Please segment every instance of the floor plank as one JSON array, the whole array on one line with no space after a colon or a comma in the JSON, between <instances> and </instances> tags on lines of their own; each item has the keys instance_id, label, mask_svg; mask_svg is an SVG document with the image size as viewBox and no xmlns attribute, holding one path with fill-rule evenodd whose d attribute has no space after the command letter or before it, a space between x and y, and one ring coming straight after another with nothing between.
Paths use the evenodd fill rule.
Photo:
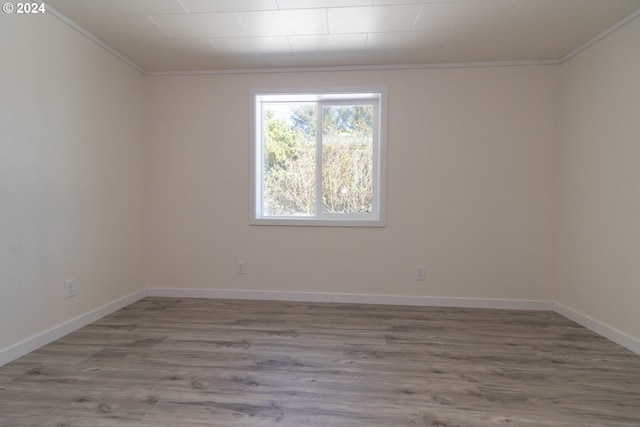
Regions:
<instances>
[{"instance_id":1,"label":"floor plank","mask_svg":"<svg viewBox=\"0 0 640 427\"><path fill-rule=\"evenodd\" d=\"M383 427L424 426L623 427L640 426L640 356L633 353L552 312L280 302L159 298L146 298L0 368L0 426L78 427L251 426L354 426Z\"/></svg>"}]
</instances>

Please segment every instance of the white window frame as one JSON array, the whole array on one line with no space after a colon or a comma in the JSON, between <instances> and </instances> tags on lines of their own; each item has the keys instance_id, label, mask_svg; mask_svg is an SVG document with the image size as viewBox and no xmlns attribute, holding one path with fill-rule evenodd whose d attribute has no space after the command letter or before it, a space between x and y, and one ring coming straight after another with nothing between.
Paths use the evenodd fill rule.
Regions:
<instances>
[{"instance_id":1,"label":"white window frame","mask_svg":"<svg viewBox=\"0 0 640 427\"><path fill-rule=\"evenodd\" d=\"M356 88L319 88L294 90L255 90L251 92L251 139L250 143L251 171L251 180L250 225L323 226L371 227L386 227L386 132L387 110L387 87L358 87ZM262 126L262 102L271 102L276 101L306 101L317 102L319 106L326 105L337 105L347 103L373 103L377 109L377 114L374 114L373 167L373 191L372 212L368 214L328 214L317 208L315 216L264 216L263 211L263 149ZM317 204L321 204L321 181L317 180L316 184ZM317 161L317 173L321 175L323 156L319 155ZM318 149L321 154L322 145L318 143Z\"/></svg>"}]
</instances>

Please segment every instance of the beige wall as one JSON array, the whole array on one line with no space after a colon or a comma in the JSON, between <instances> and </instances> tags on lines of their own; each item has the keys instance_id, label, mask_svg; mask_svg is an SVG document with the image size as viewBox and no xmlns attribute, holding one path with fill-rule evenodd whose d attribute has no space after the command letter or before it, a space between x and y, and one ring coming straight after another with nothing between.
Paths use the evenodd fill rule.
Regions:
<instances>
[{"instance_id":1,"label":"beige wall","mask_svg":"<svg viewBox=\"0 0 640 427\"><path fill-rule=\"evenodd\" d=\"M640 340L640 192L640 19L636 19L598 43L562 65L562 88L558 161L557 225L558 249L555 298L558 302Z\"/></svg>"},{"instance_id":2,"label":"beige wall","mask_svg":"<svg viewBox=\"0 0 640 427\"><path fill-rule=\"evenodd\" d=\"M157 77L150 78L150 106L151 140L149 282L152 287L241 289L551 300L554 161L558 67L546 66L486 68ZM387 228L346 228L249 226L249 93L253 88L382 85L389 87ZM414 266L426 265L426 281L414 281ZM236 259L246 260L247 274L240 276L234 272Z\"/></svg>"},{"instance_id":3,"label":"beige wall","mask_svg":"<svg viewBox=\"0 0 640 427\"><path fill-rule=\"evenodd\" d=\"M146 127L144 103L145 80L143 76L50 15L0 15L0 349L56 326L73 318L143 288L141 255L143 207ZM67 300L63 299L63 282L72 276L78 279L77 297Z\"/></svg>"},{"instance_id":4,"label":"beige wall","mask_svg":"<svg viewBox=\"0 0 640 427\"><path fill-rule=\"evenodd\" d=\"M22 17L0 14L0 350L145 287L261 290L553 300L640 340L639 286L640 224L639 156L640 66L640 19L632 22L561 66L484 67L448 69L156 77L146 78L49 15ZM258 88L348 86L385 84L389 91L387 228L348 228L249 226L249 91ZM78 279L78 297L63 300L63 282L72 276ZM426 281L414 281L414 266L426 265ZM246 260L247 274L235 275L235 260Z\"/></svg>"}]
</instances>

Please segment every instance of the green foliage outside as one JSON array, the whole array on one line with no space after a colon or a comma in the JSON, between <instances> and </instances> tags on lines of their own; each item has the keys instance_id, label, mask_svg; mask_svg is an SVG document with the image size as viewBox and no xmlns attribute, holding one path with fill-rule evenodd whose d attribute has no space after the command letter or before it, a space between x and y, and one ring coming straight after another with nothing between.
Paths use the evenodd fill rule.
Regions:
<instances>
[{"instance_id":1,"label":"green foliage outside","mask_svg":"<svg viewBox=\"0 0 640 427\"><path fill-rule=\"evenodd\" d=\"M316 204L316 158L317 106L312 103L293 104L286 118L267 106L264 116L264 215L269 216L310 216L315 214ZM371 105L334 105L322 107L322 184L321 189L322 213L369 213L372 209L373 180L372 176L373 162L373 111Z\"/></svg>"}]
</instances>

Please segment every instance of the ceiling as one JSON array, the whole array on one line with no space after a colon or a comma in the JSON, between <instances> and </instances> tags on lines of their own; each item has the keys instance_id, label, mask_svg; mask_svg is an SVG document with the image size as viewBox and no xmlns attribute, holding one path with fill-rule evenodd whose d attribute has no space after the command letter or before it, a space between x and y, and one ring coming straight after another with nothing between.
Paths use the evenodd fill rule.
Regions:
<instances>
[{"instance_id":1,"label":"ceiling","mask_svg":"<svg viewBox=\"0 0 640 427\"><path fill-rule=\"evenodd\" d=\"M47 0L47 4L147 72L303 67L402 65L534 60L558 60L631 14L638 15L640 0L174 0Z\"/></svg>"}]
</instances>

